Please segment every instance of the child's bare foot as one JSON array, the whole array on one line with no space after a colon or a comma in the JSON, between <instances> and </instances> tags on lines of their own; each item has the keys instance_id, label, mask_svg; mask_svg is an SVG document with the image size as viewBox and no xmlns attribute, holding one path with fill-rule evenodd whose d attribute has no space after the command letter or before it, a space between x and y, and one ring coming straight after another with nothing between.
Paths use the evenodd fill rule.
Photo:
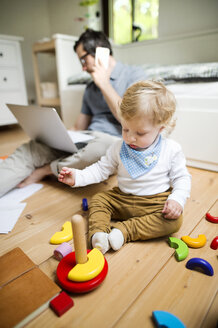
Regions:
<instances>
[{"instance_id":1,"label":"child's bare foot","mask_svg":"<svg viewBox=\"0 0 218 328\"><path fill-rule=\"evenodd\" d=\"M53 174L52 172L49 164L46 164L45 166L38 168L33 171L30 176L29 176L17 185L18 188L22 188L33 183L35 183L40 181L47 176Z\"/></svg>"}]
</instances>

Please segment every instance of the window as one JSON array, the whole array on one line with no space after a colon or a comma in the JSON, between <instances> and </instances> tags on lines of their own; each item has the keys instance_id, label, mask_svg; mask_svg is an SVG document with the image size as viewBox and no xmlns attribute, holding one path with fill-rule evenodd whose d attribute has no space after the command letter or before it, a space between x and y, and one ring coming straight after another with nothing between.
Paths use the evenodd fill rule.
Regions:
<instances>
[{"instance_id":1,"label":"window","mask_svg":"<svg viewBox=\"0 0 218 328\"><path fill-rule=\"evenodd\" d=\"M124 44L136 41L140 41L153 39L158 37L158 22L159 4L159 0L113 0L109 2L110 6L111 20L110 37L118 44Z\"/></svg>"}]
</instances>

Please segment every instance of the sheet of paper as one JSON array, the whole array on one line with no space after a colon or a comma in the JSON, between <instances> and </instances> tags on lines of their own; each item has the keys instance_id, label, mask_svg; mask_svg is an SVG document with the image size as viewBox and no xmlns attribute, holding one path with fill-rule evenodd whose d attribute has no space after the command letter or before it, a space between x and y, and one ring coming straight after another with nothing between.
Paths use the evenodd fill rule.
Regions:
<instances>
[{"instance_id":1,"label":"sheet of paper","mask_svg":"<svg viewBox=\"0 0 218 328\"><path fill-rule=\"evenodd\" d=\"M22 212L26 205L26 203L21 203L21 202L29 197L42 188L44 186L41 184L36 184L36 183L27 186L23 188L15 188L0 198L0 233L7 233L11 231L19 218Z\"/></svg>"},{"instance_id":2,"label":"sheet of paper","mask_svg":"<svg viewBox=\"0 0 218 328\"><path fill-rule=\"evenodd\" d=\"M0 233L7 233L11 231L16 223L21 214L24 209L26 205L26 203L17 203L5 202L5 204L1 203L0 206Z\"/></svg>"},{"instance_id":3,"label":"sheet of paper","mask_svg":"<svg viewBox=\"0 0 218 328\"><path fill-rule=\"evenodd\" d=\"M35 184L32 184L22 188L15 188L0 198L0 204L3 203L10 201L11 203L15 202L18 203L26 199L39 190L44 186L41 184L33 183Z\"/></svg>"},{"instance_id":4,"label":"sheet of paper","mask_svg":"<svg viewBox=\"0 0 218 328\"><path fill-rule=\"evenodd\" d=\"M68 130L68 134L69 134L71 138L74 143L85 142L86 142L95 138L95 137L88 134L82 133L81 132Z\"/></svg>"}]
</instances>

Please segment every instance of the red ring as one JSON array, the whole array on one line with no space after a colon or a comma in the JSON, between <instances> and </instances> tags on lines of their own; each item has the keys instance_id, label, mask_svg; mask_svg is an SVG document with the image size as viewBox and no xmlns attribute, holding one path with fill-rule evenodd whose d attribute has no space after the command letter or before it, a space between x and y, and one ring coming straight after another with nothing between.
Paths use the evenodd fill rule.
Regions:
<instances>
[{"instance_id":1,"label":"red ring","mask_svg":"<svg viewBox=\"0 0 218 328\"><path fill-rule=\"evenodd\" d=\"M108 271L108 264L105 258L105 264L103 269L100 274L96 277L88 281L84 282L74 282L68 279L68 274L71 269L76 265L75 254L75 252L72 252L66 256L62 259L58 265L56 273L59 282L62 287L69 292L78 293L84 293L92 290L96 288L102 283L106 276ZM87 253L91 252L87 249Z\"/></svg>"}]
</instances>

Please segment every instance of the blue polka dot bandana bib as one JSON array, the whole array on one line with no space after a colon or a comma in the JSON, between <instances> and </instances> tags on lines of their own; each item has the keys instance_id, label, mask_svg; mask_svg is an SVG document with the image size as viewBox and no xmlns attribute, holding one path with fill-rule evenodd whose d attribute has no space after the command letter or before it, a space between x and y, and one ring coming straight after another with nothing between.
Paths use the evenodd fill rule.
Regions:
<instances>
[{"instance_id":1,"label":"blue polka dot bandana bib","mask_svg":"<svg viewBox=\"0 0 218 328\"><path fill-rule=\"evenodd\" d=\"M158 161L160 155L162 142L162 138L160 134L158 138L159 139L157 139L153 145L152 145L147 149L143 151L138 151L129 147L124 141L122 144L120 152L120 157L123 164L126 169L132 178L135 179L145 174L155 167Z\"/></svg>"}]
</instances>

